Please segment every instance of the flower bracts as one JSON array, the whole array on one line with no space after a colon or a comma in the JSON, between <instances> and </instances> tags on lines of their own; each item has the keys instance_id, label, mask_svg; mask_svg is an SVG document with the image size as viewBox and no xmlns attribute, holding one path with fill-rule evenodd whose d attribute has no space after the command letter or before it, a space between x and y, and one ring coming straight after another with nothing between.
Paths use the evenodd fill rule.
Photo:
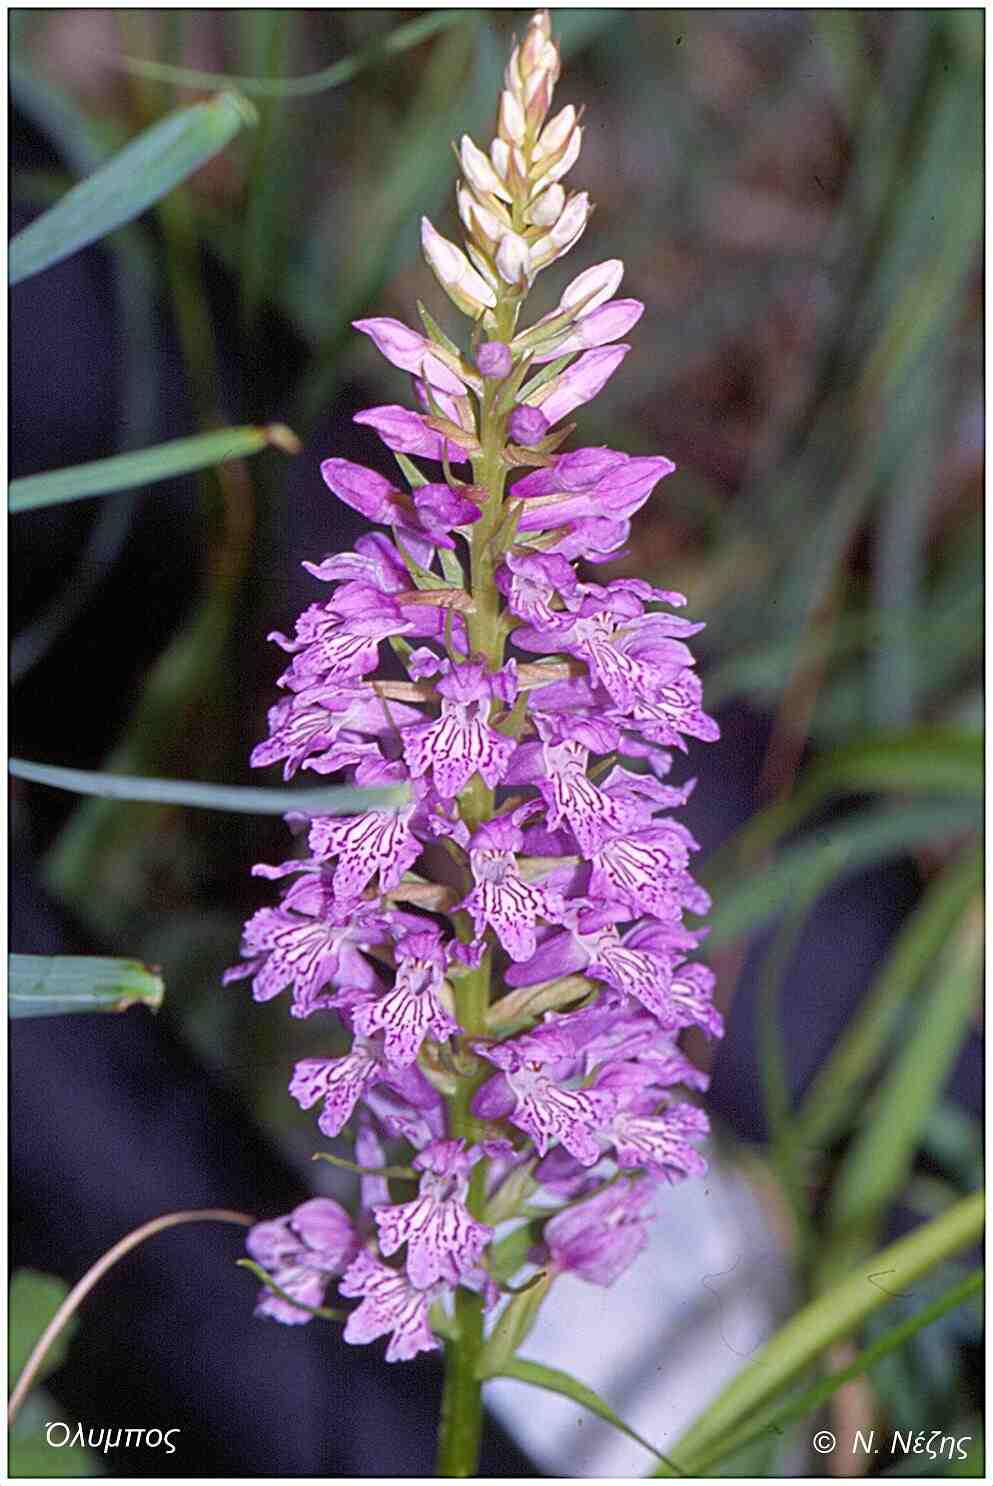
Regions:
<instances>
[{"instance_id":1,"label":"flower bracts","mask_svg":"<svg viewBox=\"0 0 993 1486\"><path fill-rule=\"evenodd\" d=\"M395 785L406 793L400 808L307 820L305 857L255 872L286 881L278 907L260 907L245 927L241 962L225 979L251 978L257 1001L289 992L292 1015L314 1019L316 1054L296 1064L289 1092L329 1138L355 1132L362 1207L355 1219L324 1198L253 1230L249 1248L286 1296L264 1290L259 1310L282 1321L305 1321L334 1279L352 1309L343 1334L352 1343L387 1336L389 1361L437 1346L454 1289L463 1285L499 1308L511 1275L493 1236L529 1224L524 1254L546 1271L609 1285L637 1255L664 1185L701 1172L705 1114L683 1093L706 1085L677 1043L687 1026L721 1036L710 971L692 959L709 901L690 873L696 841L674 815L694 785L668 782L674 751L716 737L686 643L700 627L680 615L685 598L634 578L593 582L575 564L602 563L622 551L634 515L673 464L596 447L562 452L567 419L617 371L643 306L617 296L623 265L606 261L574 278L552 313L522 330L519 314L534 276L576 245L590 213L586 193L569 195L561 182L578 157L583 130L571 105L548 117L560 63L546 11L537 14L511 57L490 152L463 138L458 202L464 248L423 224L424 255L449 298L474 324L463 351L424 313L422 331L385 317L356 321L390 363L412 377L414 406L379 406L357 416L397 458L391 478L336 457L320 469L330 493L385 529L307 568L329 590L299 617L293 637L272 636L290 657L255 764L345 774L359 786Z\"/></svg>"}]
</instances>

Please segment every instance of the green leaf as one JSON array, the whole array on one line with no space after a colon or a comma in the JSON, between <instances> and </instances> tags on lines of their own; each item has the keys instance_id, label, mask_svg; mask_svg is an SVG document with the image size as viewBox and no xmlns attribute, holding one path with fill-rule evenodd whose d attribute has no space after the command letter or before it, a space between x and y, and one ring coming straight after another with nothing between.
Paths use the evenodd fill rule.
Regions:
<instances>
[{"instance_id":1,"label":"green leaf","mask_svg":"<svg viewBox=\"0 0 993 1486\"><path fill-rule=\"evenodd\" d=\"M242 127L255 121L255 112L247 100L227 91L206 102L179 109L144 131L14 238L9 248L9 281L12 286L66 258L134 218L163 197L226 146Z\"/></svg>"},{"instance_id":2,"label":"green leaf","mask_svg":"<svg viewBox=\"0 0 993 1486\"><path fill-rule=\"evenodd\" d=\"M927 988L911 1030L901 1044L889 1072L867 1110L860 1130L848 1149L834 1185L828 1214L831 1227L842 1238L838 1264L849 1251L847 1234L857 1243L870 1229L902 1187L931 1114L938 1101L979 997L982 961L982 916L977 902L974 912L965 917L946 956L942 959Z\"/></svg>"},{"instance_id":3,"label":"green leaf","mask_svg":"<svg viewBox=\"0 0 993 1486\"><path fill-rule=\"evenodd\" d=\"M262 427L238 427L176 440L149 448L59 470L42 473L13 481L9 488L9 510L12 514L142 486L222 464L275 446L290 454L298 452L300 446L294 434L281 424Z\"/></svg>"},{"instance_id":4,"label":"green leaf","mask_svg":"<svg viewBox=\"0 0 993 1486\"><path fill-rule=\"evenodd\" d=\"M982 877L982 855L970 851L947 868L930 886L897 935L883 967L807 1093L793 1119L794 1138L799 1148L823 1147L852 1121L859 1107L860 1094L889 1046L897 1015L960 916Z\"/></svg>"},{"instance_id":5,"label":"green leaf","mask_svg":"<svg viewBox=\"0 0 993 1486\"><path fill-rule=\"evenodd\" d=\"M985 1272L980 1267L905 1322L890 1329L844 1368L831 1374L797 1396L754 1415L742 1427L727 1434L711 1449L695 1455L686 1461L684 1468L688 1474L699 1475L710 1471L720 1461L744 1448L768 1432L782 1433L785 1428L818 1409L843 1385L866 1372L887 1356L906 1344L913 1336L982 1290Z\"/></svg>"},{"instance_id":6,"label":"green leaf","mask_svg":"<svg viewBox=\"0 0 993 1486\"><path fill-rule=\"evenodd\" d=\"M50 1446L44 1434L23 1438L12 1435L9 1446L9 1474L11 1478L44 1478L71 1477L92 1478L103 1474L101 1458L80 1445ZM69 1433L74 1433L77 1426L73 1425ZM62 1438L61 1430L56 1438Z\"/></svg>"},{"instance_id":7,"label":"green leaf","mask_svg":"<svg viewBox=\"0 0 993 1486\"><path fill-rule=\"evenodd\" d=\"M475 11L463 9L433 11L381 37L353 56L344 58L320 71L294 78L276 78L241 76L201 71L133 57L123 57L120 62L131 73L151 80L172 83L180 87L199 89L229 86L250 97L288 99L313 96L347 83L368 67L386 57L400 54L448 28L474 20Z\"/></svg>"},{"instance_id":8,"label":"green leaf","mask_svg":"<svg viewBox=\"0 0 993 1486\"><path fill-rule=\"evenodd\" d=\"M12 1389L21 1374L32 1350L68 1293L70 1287L55 1276L27 1268L16 1270L11 1278L8 1299L8 1389ZM74 1317L66 1325L52 1343L46 1354L37 1377L38 1381L57 1370L65 1360L71 1339L78 1326L78 1319Z\"/></svg>"},{"instance_id":9,"label":"green leaf","mask_svg":"<svg viewBox=\"0 0 993 1486\"><path fill-rule=\"evenodd\" d=\"M947 1212L869 1258L856 1263L848 1276L800 1309L721 1392L690 1427L672 1451L680 1470L717 1444L794 1381L828 1346L855 1331L869 1315L891 1301L893 1294L907 1290L914 1280L947 1258L978 1242L984 1227L984 1196L979 1192L959 1202ZM672 1475L672 1468L657 1470L657 1475Z\"/></svg>"},{"instance_id":10,"label":"green leaf","mask_svg":"<svg viewBox=\"0 0 993 1486\"><path fill-rule=\"evenodd\" d=\"M9 962L8 1007L10 1018L22 1018L77 1013L122 1012L135 1005L144 1005L155 1011L161 1006L165 988L161 976L140 962L132 960L82 956L44 956L13 954Z\"/></svg>"},{"instance_id":11,"label":"green leaf","mask_svg":"<svg viewBox=\"0 0 993 1486\"><path fill-rule=\"evenodd\" d=\"M319 790L264 788L215 784L76 770L10 758L9 771L14 777L79 794L101 798L258 814L282 814L293 810L315 815L335 815L374 809L399 809L409 800L404 786L365 789L351 786L331 787Z\"/></svg>"},{"instance_id":12,"label":"green leaf","mask_svg":"<svg viewBox=\"0 0 993 1486\"><path fill-rule=\"evenodd\" d=\"M512 1378L569 1398L622 1432L664 1463L668 1458L628 1425L590 1388L564 1371L523 1359L517 1358L506 1363L495 1376ZM671 1474L681 1475L682 1471L672 1465Z\"/></svg>"}]
</instances>

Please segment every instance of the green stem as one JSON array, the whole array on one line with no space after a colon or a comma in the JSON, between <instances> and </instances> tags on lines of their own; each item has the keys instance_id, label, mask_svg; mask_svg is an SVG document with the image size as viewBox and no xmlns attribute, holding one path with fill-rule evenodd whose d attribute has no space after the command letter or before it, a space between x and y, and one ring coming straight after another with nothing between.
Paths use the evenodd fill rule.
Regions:
<instances>
[{"instance_id":1,"label":"green stem","mask_svg":"<svg viewBox=\"0 0 993 1486\"><path fill-rule=\"evenodd\" d=\"M470 579L474 611L468 617L469 650L484 657L494 671L503 664L504 638L494 574L497 560L492 540L501 518L506 468L503 460L507 415L496 410L502 383L487 381L480 411L480 452L474 463L474 482L485 494L481 519L473 526L470 545ZM471 1477L477 1473L482 1427L481 1384L475 1373L484 1337L483 1296L460 1286L455 1293L456 1334L446 1345L446 1367L439 1432L438 1473L441 1477ZM485 1125L470 1112L474 1094L487 1075L487 1067L464 1047L460 1060L464 1069L449 1100L449 1128L451 1136L476 1145L485 1137ZM490 1001L491 957L487 951L477 969L457 980L457 1013L465 1041L487 1034L487 1013ZM471 832L493 815L494 793L479 776L473 776L459 798L460 814ZM474 1166L466 1205L474 1217L481 1218L485 1202L485 1159ZM512 338L516 307L507 301L496 308L498 338Z\"/></svg>"},{"instance_id":2,"label":"green stem","mask_svg":"<svg viewBox=\"0 0 993 1486\"><path fill-rule=\"evenodd\" d=\"M455 1293L456 1336L446 1344L446 1367L439 1432L438 1473L440 1477L470 1477L476 1475L482 1428L481 1384L475 1373L483 1341L483 1296L460 1286ZM490 981L490 956L487 952L478 968L458 982L458 1016L465 1035L485 1035ZM478 1071L460 1076L449 1102L449 1129L453 1138L463 1137L470 1145L484 1138L484 1126L470 1111L473 1097L486 1073ZM485 1160L475 1165L470 1182L467 1205L474 1217L480 1218L485 1201Z\"/></svg>"}]
</instances>

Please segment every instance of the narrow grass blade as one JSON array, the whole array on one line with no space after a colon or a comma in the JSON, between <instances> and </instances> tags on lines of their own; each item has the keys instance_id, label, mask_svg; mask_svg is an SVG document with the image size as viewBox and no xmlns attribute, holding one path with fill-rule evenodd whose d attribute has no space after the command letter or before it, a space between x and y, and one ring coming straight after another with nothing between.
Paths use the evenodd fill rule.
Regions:
<instances>
[{"instance_id":1,"label":"narrow grass blade","mask_svg":"<svg viewBox=\"0 0 993 1486\"><path fill-rule=\"evenodd\" d=\"M11 1019L75 1013L122 1012L135 1005L144 1005L154 1011L160 1007L164 992L163 980L158 973L138 961L98 957L70 956L42 956L13 954L9 962L8 1008Z\"/></svg>"},{"instance_id":2,"label":"narrow grass blade","mask_svg":"<svg viewBox=\"0 0 993 1486\"><path fill-rule=\"evenodd\" d=\"M280 814L296 810L305 814L337 815L377 808L398 808L407 802L407 789L394 787L372 789L344 786L314 790L266 788L235 786L85 771L33 763L15 758L9 761L9 771L14 777L79 794L101 798L258 814Z\"/></svg>"},{"instance_id":3,"label":"narrow grass blade","mask_svg":"<svg viewBox=\"0 0 993 1486\"><path fill-rule=\"evenodd\" d=\"M980 799L983 787L983 739L969 730L944 727L920 727L898 732L880 733L840 748L808 769L794 794L786 801L769 807L755 816L738 838L738 847L756 853L783 837L830 797L841 794L905 792L914 795L957 794Z\"/></svg>"},{"instance_id":4,"label":"narrow grass blade","mask_svg":"<svg viewBox=\"0 0 993 1486\"><path fill-rule=\"evenodd\" d=\"M781 1434L785 1428L817 1410L844 1384L868 1371L883 1358L901 1347L916 1334L982 1290L985 1272L980 1267L905 1322L889 1330L844 1368L831 1374L786 1403L761 1411L740 1428L726 1436L712 1449L695 1456L685 1464L687 1473L698 1475L708 1472L721 1461L745 1448L766 1433Z\"/></svg>"},{"instance_id":5,"label":"narrow grass blade","mask_svg":"<svg viewBox=\"0 0 993 1486\"><path fill-rule=\"evenodd\" d=\"M846 1155L832 1190L828 1221L845 1246L845 1235L871 1227L903 1185L933 1108L937 1103L979 997L982 960L982 918L978 905L963 919L948 953L939 963L924 994L913 1026L898 1048L889 1071L867 1111L864 1122Z\"/></svg>"},{"instance_id":6,"label":"narrow grass blade","mask_svg":"<svg viewBox=\"0 0 993 1486\"><path fill-rule=\"evenodd\" d=\"M219 465L229 460L242 458L272 447L294 455L300 447L295 435L284 425L275 425L231 428L172 441L145 449L59 470L42 473L13 481L9 489L9 510L12 514L143 486Z\"/></svg>"},{"instance_id":7,"label":"narrow grass blade","mask_svg":"<svg viewBox=\"0 0 993 1486\"><path fill-rule=\"evenodd\" d=\"M793 1382L832 1343L852 1334L869 1315L891 1301L893 1294L904 1291L919 1277L947 1258L980 1241L984 1222L984 1194L977 1193L959 1202L947 1212L854 1266L850 1275L799 1310L721 1392L690 1427L671 1453L681 1469L718 1443ZM657 1469L656 1475L673 1475L671 1468Z\"/></svg>"},{"instance_id":8,"label":"narrow grass blade","mask_svg":"<svg viewBox=\"0 0 993 1486\"><path fill-rule=\"evenodd\" d=\"M936 844L976 828L979 818L977 801L951 799L934 801L914 801L900 807L887 805L861 812L782 851L763 871L745 870L735 860L733 844L720 852L721 871L707 871L704 881L715 902L707 948L730 942L768 921L819 873L823 850L834 843L846 853L846 872L860 869L924 844Z\"/></svg>"},{"instance_id":9,"label":"narrow grass blade","mask_svg":"<svg viewBox=\"0 0 993 1486\"><path fill-rule=\"evenodd\" d=\"M144 212L223 149L244 125L254 123L255 109L235 93L225 92L210 100L180 109L148 128L15 237L9 248L9 281L12 286L66 258Z\"/></svg>"},{"instance_id":10,"label":"narrow grass blade","mask_svg":"<svg viewBox=\"0 0 993 1486\"><path fill-rule=\"evenodd\" d=\"M294 78L251 77L201 71L133 57L122 57L121 66L135 75L192 89L231 88L248 97L283 99L310 97L343 85L377 62L387 57L401 54L442 31L463 23L475 22L475 12L467 9L434 10L377 40L368 47L317 72Z\"/></svg>"},{"instance_id":11,"label":"narrow grass blade","mask_svg":"<svg viewBox=\"0 0 993 1486\"><path fill-rule=\"evenodd\" d=\"M495 1376L511 1378L567 1397L613 1426L662 1461L666 1460L665 1455L628 1425L590 1388L564 1371L523 1359L515 1358L505 1363ZM683 1474L677 1468L673 1467L673 1474Z\"/></svg>"},{"instance_id":12,"label":"narrow grass blade","mask_svg":"<svg viewBox=\"0 0 993 1486\"><path fill-rule=\"evenodd\" d=\"M827 1145L855 1117L863 1088L884 1054L900 1008L918 984L980 883L983 865L979 853L970 852L948 868L933 882L898 934L881 971L807 1093L794 1118L794 1136L799 1147L810 1148Z\"/></svg>"}]
</instances>

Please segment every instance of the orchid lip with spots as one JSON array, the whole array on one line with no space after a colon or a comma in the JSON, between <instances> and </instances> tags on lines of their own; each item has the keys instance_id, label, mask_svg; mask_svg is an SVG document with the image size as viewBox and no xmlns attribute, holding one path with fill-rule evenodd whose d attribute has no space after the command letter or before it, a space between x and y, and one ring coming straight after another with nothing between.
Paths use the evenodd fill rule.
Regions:
<instances>
[{"instance_id":1,"label":"orchid lip with spots","mask_svg":"<svg viewBox=\"0 0 993 1486\"><path fill-rule=\"evenodd\" d=\"M574 1278L608 1286L636 1259L669 1185L702 1173L707 1120L695 1099L707 1082L678 1046L685 1028L722 1036L711 971L695 959L709 900L691 874L697 843L675 815L695 781L667 782L675 754L719 734L702 707L682 595L634 578L595 581L596 567L622 553L635 515L675 467L667 457L563 446L562 422L624 373L642 303L618 296L624 267L616 258L583 269L562 292L556 308L530 325L521 317L532 282L580 241L591 204L565 185L583 144L580 115L572 104L550 114L561 65L548 11L536 12L509 60L489 149L464 136L459 147L461 246L423 220L423 256L443 292L470 324L460 343L425 312L420 329L382 315L355 321L392 368L411 377L412 406L389 402L357 414L375 470L332 455L320 467L327 491L384 529L304 566L328 590L300 615L292 637L271 636L291 657L252 764L344 774L350 784L403 789L405 803L307 820L305 858L255 869L260 877L292 880L276 906L261 906L245 926L241 959L224 980L250 979L259 1002L290 992L290 1012L312 1029L312 1052L295 1065L289 1093L329 1140L354 1135L361 1179L355 1212L320 1198L252 1229L248 1249L271 1277L258 1312L286 1324L305 1323L336 1287L350 1345L385 1339L387 1362L445 1347L446 1387L439 1446L439 1474L472 1475L478 1454L481 1382L512 1336L526 1337L549 1286ZM490 1212L534 1238L508 1274ZM518 1271L538 1264L542 1286L521 1286Z\"/></svg>"}]
</instances>

